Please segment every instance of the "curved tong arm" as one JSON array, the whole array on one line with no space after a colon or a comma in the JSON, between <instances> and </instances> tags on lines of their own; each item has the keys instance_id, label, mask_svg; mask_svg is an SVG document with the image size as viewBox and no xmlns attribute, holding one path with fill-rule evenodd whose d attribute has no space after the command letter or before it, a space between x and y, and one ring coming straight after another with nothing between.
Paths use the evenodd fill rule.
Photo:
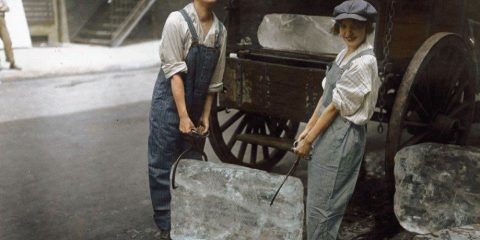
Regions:
<instances>
[{"instance_id":1,"label":"curved tong arm","mask_svg":"<svg viewBox=\"0 0 480 240\"><path fill-rule=\"evenodd\" d=\"M176 170L179 163L182 158L183 160L183 156L192 151L195 151L202 154L202 157L205 162L209 161L207 156L203 150L202 141L203 141L208 137L209 133L209 132L203 135L194 130L192 130L192 132L187 134L183 134L183 138L190 144L190 146L180 154L172 166L172 174L171 185L172 189L176 189L175 182Z\"/></svg>"},{"instance_id":2,"label":"curved tong arm","mask_svg":"<svg viewBox=\"0 0 480 240\"><path fill-rule=\"evenodd\" d=\"M297 168L302 157L298 156L297 158L286 175L284 179L279 187L272 198L271 203L270 201L270 206L272 206L276 198L284 184L288 178L289 176L293 175ZM294 144L293 142L293 147L289 150L293 152L294 150L297 146L299 142L299 140L295 140ZM312 159L311 158L311 155L310 155L303 159L308 160Z\"/></svg>"}]
</instances>

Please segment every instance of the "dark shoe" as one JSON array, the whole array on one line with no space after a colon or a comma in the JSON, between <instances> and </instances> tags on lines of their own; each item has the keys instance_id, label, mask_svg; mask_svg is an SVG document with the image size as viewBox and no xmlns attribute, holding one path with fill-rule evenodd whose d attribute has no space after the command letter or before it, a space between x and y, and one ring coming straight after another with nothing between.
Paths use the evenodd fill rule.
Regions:
<instances>
[{"instance_id":1,"label":"dark shoe","mask_svg":"<svg viewBox=\"0 0 480 240\"><path fill-rule=\"evenodd\" d=\"M10 65L10 69L16 70L20 70L22 69L15 64L16 63L11 63Z\"/></svg>"},{"instance_id":2,"label":"dark shoe","mask_svg":"<svg viewBox=\"0 0 480 240\"><path fill-rule=\"evenodd\" d=\"M160 228L159 233L159 239L162 240L171 240L170 235L170 230L161 230Z\"/></svg>"}]
</instances>

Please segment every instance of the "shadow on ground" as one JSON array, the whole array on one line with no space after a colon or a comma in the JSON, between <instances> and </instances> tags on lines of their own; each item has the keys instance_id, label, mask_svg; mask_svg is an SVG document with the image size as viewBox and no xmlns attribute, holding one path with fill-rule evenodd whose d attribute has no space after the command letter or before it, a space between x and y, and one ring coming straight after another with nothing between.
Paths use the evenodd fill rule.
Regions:
<instances>
[{"instance_id":1,"label":"shadow on ground","mask_svg":"<svg viewBox=\"0 0 480 240\"><path fill-rule=\"evenodd\" d=\"M148 102L142 102L116 107L60 116L31 119L4 123L0 123L0 150L1 154L0 169L0 239L10 240L23 239L155 239L156 230L151 217L152 213L148 189L147 166Z\"/></svg>"}]
</instances>

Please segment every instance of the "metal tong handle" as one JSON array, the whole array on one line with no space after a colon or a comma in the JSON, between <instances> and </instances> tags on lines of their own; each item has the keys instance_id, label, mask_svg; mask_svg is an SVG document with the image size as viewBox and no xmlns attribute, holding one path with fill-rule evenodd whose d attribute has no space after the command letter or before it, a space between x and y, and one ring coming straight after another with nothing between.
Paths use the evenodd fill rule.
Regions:
<instances>
[{"instance_id":1,"label":"metal tong handle","mask_svg":"<svg viewBox=\"0 0 480 240\"><path fill-rule=\"evenodd\" d=\"M290 169L279 187L275 193L270 203L270 206L272 206L276 198L284 184L288 178L289 176L293 175L297 168L302 157L298 156L296 160ZM293 152L296 147L298 146L299 140L295 140L293 144L293 146L291 150ZM309 156L304 159L308 160L311 160L311 153Z\"/></svg>"},{"instance_id":2,"label":"metal tong handle","mask_svg":"<svg viewBox=\"0 0 480 240\"><path fill-rule=\"evenodd\" d=\"M200 148L200 143L199 143L194 140L199 139L204 139L208 137L209 133L209 132L203 135L198 133L194 128L191 133L185 134L186 135L192 137L192 141L189 147L181 153L173 164L172 167L172 174L171 185L172 189L176 189L177 187L175 184L176 169L181 159L183 159L183 156L188 153L192 151L195 151L202 154L202 157L205 162L208 162L208 158L204 151Z\"/></svg>"},{"instance_id":3,"label":"metal tong handle","mask_svg":"<svg viewBox=\"0 0 480 240\"><path fill-rule=\"evenodd\" d=\"M299 156L294 163L290 169L279 187L275 193L270 203L270 206L272 206L276 198L284 184L288 178L289 176L293 175L293 174L296 170L299 164L301 157Z\"/></svg>"}]
</instances>

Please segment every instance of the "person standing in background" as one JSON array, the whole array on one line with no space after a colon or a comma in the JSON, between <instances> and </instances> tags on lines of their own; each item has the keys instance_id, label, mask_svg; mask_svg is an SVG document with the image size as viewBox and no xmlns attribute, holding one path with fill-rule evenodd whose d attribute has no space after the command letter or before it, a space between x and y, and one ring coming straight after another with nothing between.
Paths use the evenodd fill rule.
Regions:
<instances>
[{"instance_id":1,"label":"person standing in background","mask_svg":"<svg viewBox=\"0 0 480 240\"><path fill-rule=\"evenodd\" d=\"M5 13L9 11L9 7L8 6L5 2L4 0L0 0L0 37L2 40L6 57L6 59L10 64L10 69L20 69L16 66L13 53L12 44L8 30L6 26L5 15Z\"/></svg>"}]
</instances>

